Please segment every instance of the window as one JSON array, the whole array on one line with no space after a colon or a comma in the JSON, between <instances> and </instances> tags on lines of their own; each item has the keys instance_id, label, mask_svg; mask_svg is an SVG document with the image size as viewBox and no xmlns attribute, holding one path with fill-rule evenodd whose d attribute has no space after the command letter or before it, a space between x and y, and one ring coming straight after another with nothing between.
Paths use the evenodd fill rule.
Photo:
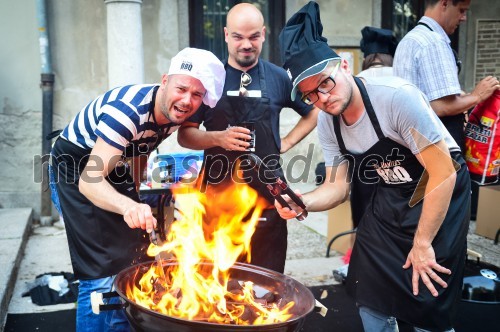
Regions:
<instances>
[{"instance_id":1,"label":"window","mask_svg":"<svg viewBox=\"0 0 500 332\"><path fill-rule=\"evenodd\" d=\"M285 23L285 0L261 0L249 1L227 0L190 0L189 5L190 35L190 46L210 50L221 59L226 59L228 54L224 36L223 28L225 28L227 12L236 4L244 2L253 3L260 9L263 14L267 32L261 56L264 59L279 65L281 64L279 50L278 36Z\"/></svg>"},{"instance_id":2,"label":"window","mask_svg":"<svg viewBox=\"0 0 500 332\"><path fill-rule=\"evenodd\" d=\"M424 0L382 0L382 28L392 30L397 39L401 40L407 32L411 30L418 22L424 11Z\"/></svg>"},{"instance_id":3,"label":"window","mask_svg":"<svg viewBox=\"0 0 500 332\"><path fill-rule=\"evenodd\" d=\"M425 8L425 0L382 0L382 27L393 31L397 39L400 40L415 26L424 14ZM458 50L459 30L457 29L454 34L450 36L452 50Z\"/></svg>"}]
</instances>

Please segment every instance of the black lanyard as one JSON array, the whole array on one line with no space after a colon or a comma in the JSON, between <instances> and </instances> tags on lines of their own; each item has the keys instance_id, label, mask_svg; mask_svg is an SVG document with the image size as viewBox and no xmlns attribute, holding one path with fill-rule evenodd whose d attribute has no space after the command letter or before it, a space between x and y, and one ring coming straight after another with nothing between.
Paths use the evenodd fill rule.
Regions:
<instances>
[{"instance_id":1,"label":"black lanyard","mask_svg":"<svg viewBox=\"0 0 500 332\"><path fill-rule=\"evenodd\" d=\"M462 61L458 58L458 54L457 51L452 48L452 50L457 68L457 75L460 74L462 66ZM427 28L431 31L434 31L429 25L423 22L418 22L417 25L421 25L426 27Z\"/></svg>"}]
</instances>

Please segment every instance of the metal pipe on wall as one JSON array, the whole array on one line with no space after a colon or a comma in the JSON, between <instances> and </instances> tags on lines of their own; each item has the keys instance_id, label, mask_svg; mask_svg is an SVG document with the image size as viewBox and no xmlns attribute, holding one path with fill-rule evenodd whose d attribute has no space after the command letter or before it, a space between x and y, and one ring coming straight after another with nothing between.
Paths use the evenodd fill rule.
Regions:
<instances>
[{"instance_id":1,"label":"metal pipe on wall","mask_svg":"<svg viewBox=\"0 0 500 332\"><path fill-rule=\"evenodd\" d=\"M46 139L47 135L52 132L53 120L53 97L54 75L52 72L52 68L50 46L48 35L46 1L44 0L36 0L37 19L39 34L39 41L41 61L41 78L42 100L42 171L41 196L41 205L40 220L42 224L49 223L52 221L51 205L51 194L48 188L48 175L47 171L49 156L51 148L51 141Z\"/></svg>"}]
</instances>

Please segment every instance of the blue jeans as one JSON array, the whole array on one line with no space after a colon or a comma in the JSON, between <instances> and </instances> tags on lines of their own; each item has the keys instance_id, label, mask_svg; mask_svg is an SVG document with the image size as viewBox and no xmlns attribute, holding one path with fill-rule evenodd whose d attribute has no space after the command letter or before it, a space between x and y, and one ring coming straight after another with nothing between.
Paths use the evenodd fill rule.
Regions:
<instances>
[{"instance_id":1,"label":"blue jeans","mask_svg":"<svg viewBox=\"0 0 500 332\"><path fill-rule=\"evenodd\" d=\"M389 316L379 312L371 309L365 306L359 306L359 313L361 317L364 329L367 332L398 332L399 330L397 321L395 317ZM427 330L418 328L414 327L414 332L430 332ZM444 332L454 332L454 329L443 331Z\"/></svg>"},{"instance_id":2,"label":"blue jeans","mask_svg":"<svg viewBox=\"0 0 500 332\"><path fill-rule=\"evenodd\" d=\"M395 317L388 316L364 306L359 306L359 313L361 317L363 325L365 331L370 332L399 332L397 321Z\"/></svg>"},{"instance_id":3,"label":"blue jeans","mask_svg":"<svg viewBox=\"0 0 500 332\"><path fill-rule=\"evenodd\" d=\"M95 291L99 293L103 293L112 291L114 277L103 278L88 280L80 280L77 304L76 323L76 331L81 332L121 331L127 332L130 331L130 326L125 314L125 310L117 310L101 311L99 315L93 314L91 307L91 302L90 297L92 292ZM108 301L104 300L105 304L117 304L122 302L119 297L109 298Z\"/></svg>"},{"instance_id":4,"label":"blue jeans","mask_svg":"<svg viewBox=\"0 0 500 332\"><path fill-rule=\"evenodd\" d=\"M49 181L49 185L51 192L51 199L58 212L60 216L62 216L62 212L60 204L59 197L57 191L57 184L54 172L53 167L49 162L48 167Z\"/></svg>"}]
</instances>

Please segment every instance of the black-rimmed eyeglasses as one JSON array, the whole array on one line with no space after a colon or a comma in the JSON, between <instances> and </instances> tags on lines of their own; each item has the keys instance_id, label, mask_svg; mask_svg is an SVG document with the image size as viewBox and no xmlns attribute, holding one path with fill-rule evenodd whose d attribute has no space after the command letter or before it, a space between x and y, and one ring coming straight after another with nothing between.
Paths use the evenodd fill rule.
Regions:
<instances>
[{"instance_id":1,"label":"black-rimmed eyeglasses","mask_svg":"<svg viewBox=\"0 0 500 332\"><path fill-rule=\"evenodd\" d=\"M305 95L303 95L301 99L306 105L311 105L318 101L319 97L318 93L324 94L328 93L335 88L336 84L334 79L337 73L340 66L339 62L334 68L329 76L319 84L319 86L314 90Z\"/></svg>"}]
</instances>

